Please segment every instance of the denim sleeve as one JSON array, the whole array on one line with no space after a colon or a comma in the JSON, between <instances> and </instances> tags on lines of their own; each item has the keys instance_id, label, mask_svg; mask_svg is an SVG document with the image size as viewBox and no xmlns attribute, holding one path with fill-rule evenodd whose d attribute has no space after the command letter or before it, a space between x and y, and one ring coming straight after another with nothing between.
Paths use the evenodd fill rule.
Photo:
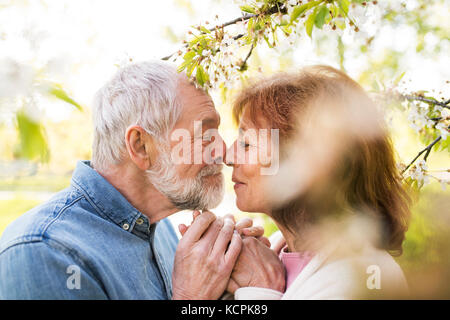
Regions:
<instances>
[{"instance_id":1,"label":"denim sleeve","mask_svg":"<svg viewBox=\"0 0 450 320\"><path fill-rule=\"evenodd\" d=\"M9 299L13 300L24 299L108 299L108 298L101 286L86 270L77 260L72 254L55 248L44 242L29 242L15 245L7 249L0 254L0 299Z\"/></svg>"}]
</instances>

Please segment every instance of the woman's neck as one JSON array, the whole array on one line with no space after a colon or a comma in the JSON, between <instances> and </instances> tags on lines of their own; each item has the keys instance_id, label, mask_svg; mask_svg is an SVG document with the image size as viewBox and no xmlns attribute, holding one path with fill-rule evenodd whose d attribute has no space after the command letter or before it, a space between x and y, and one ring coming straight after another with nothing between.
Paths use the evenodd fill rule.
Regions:
<instances>
[{"instance_id":1,"label":"woman's neck","mask_svg":"<svg viewBox=\"0 0 450 320\"><path fill-rule=\"evenodd\" d=\"M289 252L300 252L308 250L308 242L305 237L303 237L301 232L298 232L294 233L290 231L286 228L282 226L277 224L277 225L283 236L286 241L286 244Z\"/></svg>"}]
</instances>

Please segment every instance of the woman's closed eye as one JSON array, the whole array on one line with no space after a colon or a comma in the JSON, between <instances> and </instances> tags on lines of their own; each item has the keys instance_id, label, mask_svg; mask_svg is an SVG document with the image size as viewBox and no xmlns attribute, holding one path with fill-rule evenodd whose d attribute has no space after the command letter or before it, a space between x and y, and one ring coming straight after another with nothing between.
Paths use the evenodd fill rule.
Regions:
<instances>
[{"instance_id":1,"label":"woman's closed eye","mask_svg":"<svg viewBox=\"0 0 450 320\"><path fill-rule=\"evenodd\" d=\"M248 149L251 145L248 143L244 141L238 141L240 147L246 149Z\"/></svg>"}]
</instances>

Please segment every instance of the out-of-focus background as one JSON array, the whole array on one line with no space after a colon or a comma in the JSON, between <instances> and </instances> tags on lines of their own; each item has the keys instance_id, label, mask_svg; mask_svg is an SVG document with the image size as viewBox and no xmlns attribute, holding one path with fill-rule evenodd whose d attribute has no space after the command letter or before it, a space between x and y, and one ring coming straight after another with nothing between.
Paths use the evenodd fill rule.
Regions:
<instances>
[{"instance_id":1,"label":"out-of-focus background","mask_svg":"<svg viewBox=\"0 0 450 320\"><path fill-rule=\"evenodd\" d=\"M220 0L199 1L187 0L148 1L126 0L117 1L85 0L0 0L0 235L8 224L25 212L69 185L72 172L78 159L90 159L92 134L90 104L94 93L119 67L129 62L161 58L178 50L190 26L215 19L217 13L219 21L228 21L241 15L238 5L232 1ZM262 44L250 58L248 75L300 68L301 66L320 63L343 69L369 91L388 85L401 77L401 86L410 91L427 90L437 97L450 98L450 34L449 3L445 1L379 1L376 11L360 13L366 26L360 33L331 34L329 30L314 30L313 40L303 34L290 45L272 49ZM419 288L423 297L434 295L449 295L450 286L443 284L439 275L450 267L450 189L431 177L417 196L413 211L413 219L404 244L404 254L397 260L403 268L412 287ZM400 162L408 163L426 146L408 122L408 113L393 107L386 116ZM228 144L237 136L231 119L229 99L238 86L228 91L225 97L218 92L210 92L222 117L221 133ZM245 215L236 208L230 168L225 168L226 192L223 203L214 211L218 214L233 213L239 216ZM429 173L440 172L449 166L450 158L447 150L431 152L427 162ZM276 230L273 224L261 215L252 214L256 224L265 225L267 236ZM171 217L174 224L190 222L190 213L181 212ZM27 118L20 118L18 110L22 110Z\"/></svg>"}]
</instances>

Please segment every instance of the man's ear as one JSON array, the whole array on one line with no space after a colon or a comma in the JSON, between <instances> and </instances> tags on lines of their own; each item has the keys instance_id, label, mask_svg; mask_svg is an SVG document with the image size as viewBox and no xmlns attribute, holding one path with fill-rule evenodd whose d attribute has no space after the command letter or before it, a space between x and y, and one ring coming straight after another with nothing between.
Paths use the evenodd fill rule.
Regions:
<instances>
[{"instance_id":1,"label":"man's ear","mask_svg":"<svg viewBox=\"0 0 450 320\"><path fill-rule=\"evenodd\" d=\"M125 135L125 139L127 151L130 158L137 167L143 171L147 170L151 167L152 163L157 156L157 149L153 137L146 132L143 128L137 125L134 125L127 128Z\"/></svg>"}]
</instances>

